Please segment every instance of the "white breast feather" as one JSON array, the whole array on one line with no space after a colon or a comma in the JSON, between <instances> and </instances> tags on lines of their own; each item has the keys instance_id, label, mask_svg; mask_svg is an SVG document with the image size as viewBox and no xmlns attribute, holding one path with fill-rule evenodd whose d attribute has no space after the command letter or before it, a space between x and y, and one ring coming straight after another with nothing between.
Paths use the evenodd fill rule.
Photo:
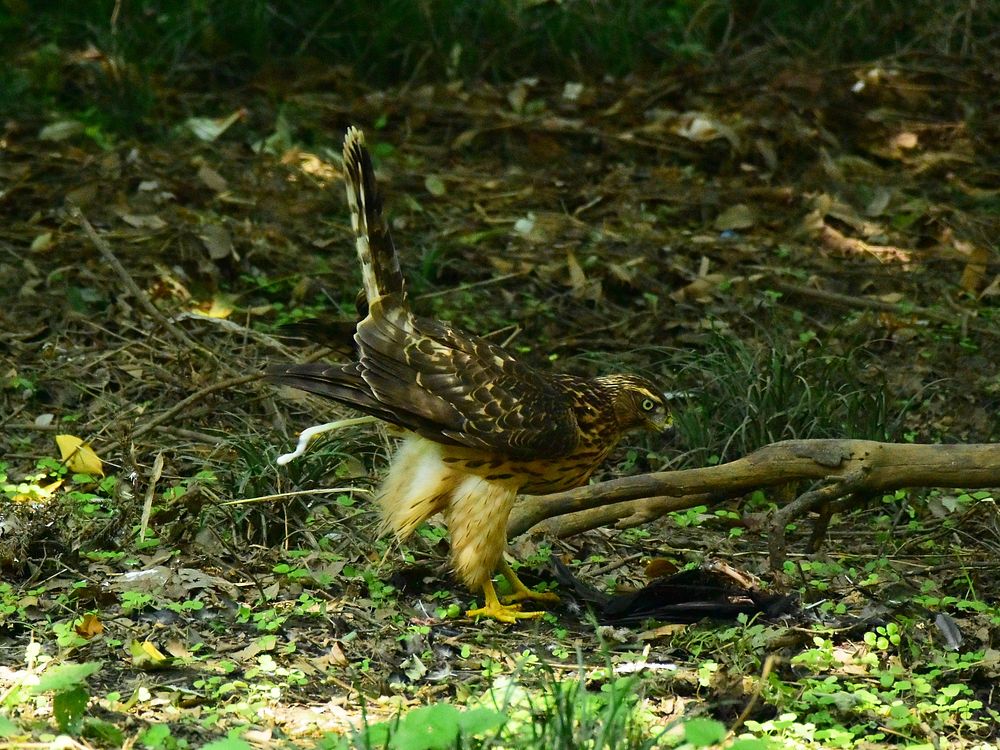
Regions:
<instances>
[{"instance_id":1,"label":"white breast feather","mask_svg":"<svg viewBox=\"0 0 1000 750\"><path fill-rule=\"evenodd\" d=\"M461 477L450 467L442 461L441 446L427 439L411 434L404 439L395 453L388 472L379 491L377 500L382 512L384 529L392 531L400 540L407 538L426 519L443 510L448 497Z\"/></svg>"}]
</instances>

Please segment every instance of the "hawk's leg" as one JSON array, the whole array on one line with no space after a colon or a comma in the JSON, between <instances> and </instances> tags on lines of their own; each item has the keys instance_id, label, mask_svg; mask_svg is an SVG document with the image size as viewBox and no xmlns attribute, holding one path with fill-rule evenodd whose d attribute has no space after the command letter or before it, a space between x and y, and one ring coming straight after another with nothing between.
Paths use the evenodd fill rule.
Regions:
<instances>
[{"instance_id":1,"label":"hawk's leg","mask_svg":"<svg viewBox=\"0 0 1000 750\"><path fill-rule=\"evenodd\" d=\"M513 592L503 598L506 604L528 600L541 603L556 603L560 601L556 594L549 592L535 592L520 580L510 565L505 559L501 558L499 565L499 570L509 583Z\"/></svg>"},{"instance_id":2,"label":"hawk's leg","mask_svg":"<svg viewBox=\"0 0 1000 750\"><path fill-rule=\"evenodd\" d=\"M541 617L545 613L541 611L521 611L519 604L504 604L499 601L491 579L487 581L483 586L485 601L484 607L467 611L466 615L470 617L489 617L504 622L512 623L519 619L528 619Z\"/></svg>"}]
</instances>

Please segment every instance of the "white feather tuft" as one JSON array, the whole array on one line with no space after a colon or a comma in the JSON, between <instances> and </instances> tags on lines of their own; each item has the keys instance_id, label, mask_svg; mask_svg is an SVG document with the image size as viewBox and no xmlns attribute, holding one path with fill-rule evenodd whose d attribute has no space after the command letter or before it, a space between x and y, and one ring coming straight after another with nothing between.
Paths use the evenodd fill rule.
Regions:
<instances>
[{"instance_id":1,"label":"white feather tuft","mask_svg":"<svg viewBox=\"0 0 1000 750\"><path fill-rule=\"evenodd\" d=\"M391 531L401 540L407 538L425 520L435 514L442 511L459 478L451 468L442 461L441 445L412 434L404 439L394 455L388 472L376 498L382 513L384 530Z\"/></svg>"}]
</instances>

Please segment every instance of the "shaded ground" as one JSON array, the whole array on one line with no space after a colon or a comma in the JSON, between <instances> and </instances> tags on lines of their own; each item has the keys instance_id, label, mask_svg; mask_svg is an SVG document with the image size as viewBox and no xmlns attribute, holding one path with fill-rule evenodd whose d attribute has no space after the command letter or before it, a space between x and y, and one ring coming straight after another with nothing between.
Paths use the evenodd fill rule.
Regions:
<instances>
[{"instance_id":1,"label":"shaded ground","mask_svg":"<svg viewBox=\"0 0 1000 750\"><path fill-rule=\"evenodd\" d=\"M337 436L283 471L272 463L303 427L343 412L247 378L269 362L325 354L282 336L281 325L319 314L350 321L358 282L336 157L347 124L368 130L416 308L496 338L537 363L580 373L638 369L678 392L681 435L674 446L631 439L598 478L734 457L771 439L813 435L820 419L782 420L790 405L765 399L752 371L723 409L713 385L733 375L718 359L719 334L741 339L752 362L806 362L799 380L887 394L876 425L859 417L843 428L901 440L969 442L997 440L1000 269L995 246L1000 213L996 98L986 74L911 68L778 72L764 85L690 74L581 87L523 82L505 89L460 84L376 93L335 77L289 93L280 114L249 93L189 107L208 117L246 109L213 141L198 140L181 121L168 143L113 142L8 122L0 164L2 373L0 448L9 482L0 543L6 577L0 663L24 668L28 642L75 661L102 660L92 711L133 735L149 723L166 722L194 742L240 725L280 738L306 736L356 723L359 695L379 718L398 705L477 697L501 675L525 673L521 653L562 670L638 661L678 663L678 671L645 670L642 687L656 723L699 711L731 724L753 696L765 653L779 653L778 675L749 717L760 723L795 708L793 656L811 652L820 633L843 664L862 664L864 652L884 655L883 670L951 669L979 705L949 713L913 708L916 720L895 725L877 709L830 708L831 724L913 741L992 736L996 716L998 515L990 494L902 494L837 519L818 559L799 555L792 584L839 635L819 626L602 631L574 607L514 628L462 619L470 598L447 578L442 530L431 527L404 551L373 539L375 519L364 498L391 444L370 427ZM531 570L556 553L595 585L639 586L650 558L683 563L719 558L756 574L766 570L763 541L739 530L739 518L704 512L625 531L602 530L550 543L520 539L512 548ZM86 438L117 482L59 478L57 433ZM71 206L78 206L142 293L175 328L153 317L85 233ZM932 623L939 610L958 620L967 641L956 654ZM861 636L902 618L908 623L904 643L866 644ZM136 541L148 492L152 538ZM336 487L237 506L225 501ZM747 437L745 424L769 409L764 429Z\"/></svg>"}]
</instances>

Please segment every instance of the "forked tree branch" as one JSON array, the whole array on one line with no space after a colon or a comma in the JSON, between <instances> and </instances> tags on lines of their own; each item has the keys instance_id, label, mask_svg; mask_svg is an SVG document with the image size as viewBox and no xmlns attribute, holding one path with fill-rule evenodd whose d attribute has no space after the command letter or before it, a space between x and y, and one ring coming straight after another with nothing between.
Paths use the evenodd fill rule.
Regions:
<instances>
[{"instance_id":1,"label":"forked tree branch","mask_svg":"<svg viewBox=\"0 0 1000 750\"><path fill-rule=\"evenodd\" d=\"M626 527L652 520L669 512L725 500L761 488L793 484L807 479L822 482L773 514L768 524L771 567L780 567L784 554L784 534L787 523L817 507L851 495L888 491L908 487L980 488L1000 485L1000 444L942 445L894 444L863 440L788 440L768 445L747 456L719 466L669 472L659 472L614 480L545 496L521 497L508 524L508 537L517 536L550 519L560 519L546 524L547 530L562 536L609 524Z\"/></svg>"}]
</instances>

